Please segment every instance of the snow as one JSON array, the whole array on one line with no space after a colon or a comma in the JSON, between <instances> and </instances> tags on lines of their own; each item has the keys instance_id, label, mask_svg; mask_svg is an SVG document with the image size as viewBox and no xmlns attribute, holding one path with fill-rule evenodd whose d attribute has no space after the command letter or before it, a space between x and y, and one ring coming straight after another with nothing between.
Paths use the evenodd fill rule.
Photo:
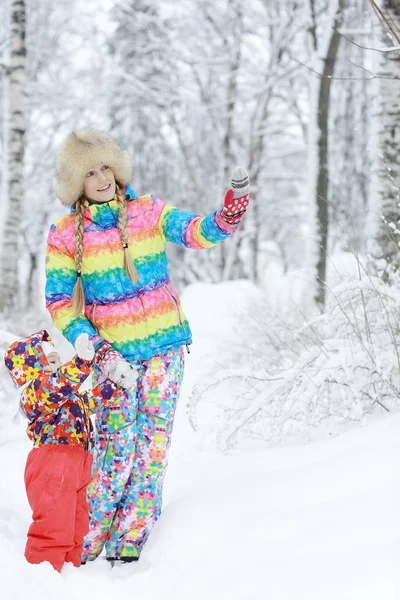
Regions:
<instances>
[{"instance_id":1,"label":"snow","mask_svg":"<svg viewBox=\"0 0 400 600\"><path fill-rule=\"evenodd\" d=\"M219 356L223 360L223 348L235 335L234 317L251 305L258 293L248 282L228 282L220 285L198 284L188 287L183 296L184 309L192 324L195 342L187 359L187 371L177 416L165 489L164 511L145 548L139 563L112 568L103 558L78 569L66 564L60 576L49 564L29 565L22 554L31 517L23 483L25 460L31 446L24 431L25 423L10 420L16 406L8 403L0 425L0 470L2 477L0 500L0 573L2 599L37 600L47 597L67 600L91 597L100 600L118 597L185 600L244 599L267 600L394 600L400 598L400 576L398 565L400 546L400 435L400 414L391 413L362 422L355 428L323 440L268 449L251 449L221 453L209 446L205 451L202 437L190 428L186 410L191 388Z\"/></svg>"}]
</instances>

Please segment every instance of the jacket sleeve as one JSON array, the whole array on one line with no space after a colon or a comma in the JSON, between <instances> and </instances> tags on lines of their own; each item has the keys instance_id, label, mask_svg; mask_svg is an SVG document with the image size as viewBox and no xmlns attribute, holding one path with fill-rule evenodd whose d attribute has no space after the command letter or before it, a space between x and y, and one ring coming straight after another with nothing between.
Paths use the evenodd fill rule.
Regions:
<instances>
[{"instance_id":1,"label":"jacket sleeve","mask_svg":"<svg viewBox=\"0 0 400 600\"><path fill-rule=\"evenodd\" d=\"M21 410L28 420L32 422L43 412L56 410L66 402L71 399L71 395L79 389L82 384L91 372L93 367L93 361L87 361L76 357L61 367L55 374L41 373L39 377L29 383L23 390L21 395L20 406Z\"/></svg>"},{"instance_id":2,"label":"jacket sleeve","mask_svg":"<svg viewBox=\"0 0 400 600\"><path fill-rule=\"evenodd\" d=\"M46 306L50 313L52 319L56 326L73 346L77 338L82 333L87 333L92 340L98 339L98 334L87 318L83 315L74 316L72 305L72 298L75 285L77 280L75 259L73 249L68 247L54 224L50 227L47 243L46 270Z\"/></svg>"},{"instance_id":3,"label":"jacket sleeve","mask_svg":"<svg viewBox=\"0 0 400 600\"><path fill-rule=\"evenodd\" d=\"M90 390L86 391L82 394L81 394L89 409L89 413L94 413L99 412L105 408L109 404L119 399L124 393L123 389L108 379Z\"/></svg>"},{"instance_id":4,"label":"jacket sleeve","mask_svg":"<svg viewBox=\"0 0 400 600\"><path fill-rule=\"evenodd\" d=\"M203 217L195 213L178 209L170 205L164 203L156 197L155 202L160 204L161 212L159 222L159 228L162 236L165 242L170 242L196 250L205 249L212 247L228 238L233 232L237 230L240 224L232 225L225 222L221 216L221 209L213 212L207 216Z\"/></svg>"}]
</instances>

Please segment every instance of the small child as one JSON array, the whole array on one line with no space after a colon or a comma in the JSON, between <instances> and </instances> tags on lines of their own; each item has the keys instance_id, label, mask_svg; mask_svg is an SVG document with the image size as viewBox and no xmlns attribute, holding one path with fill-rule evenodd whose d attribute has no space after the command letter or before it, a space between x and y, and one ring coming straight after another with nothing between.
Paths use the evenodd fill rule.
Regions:
<instances>
[{"instance_id":1,"label":"small child","mask_svg":"<svg viewBox=\"0 0 400 600\"><path fill-rule=\"evenodd\" d=\"M94 358L94 348L88 339L83 339L78 354L63 366L48 333L44 329L22 340L14 342L6 352L4 361L16 386L27 384L22 391L20 400L21 410L29 421L27 432L34 445L28 456L25 471L25 483L28 500L33 513L25 551L27 561L34 564L48 561L59 573L65 561L80 567L83 539L89 529L89 517L86 496L86 488L91 479L93 431L89 413L101 410L104 405L117 399L122 389L107 379L89 392L78 393L79 388L97 364L105 358L110 347L106 342L98 348Z\"/></svg>"}]
</instances>

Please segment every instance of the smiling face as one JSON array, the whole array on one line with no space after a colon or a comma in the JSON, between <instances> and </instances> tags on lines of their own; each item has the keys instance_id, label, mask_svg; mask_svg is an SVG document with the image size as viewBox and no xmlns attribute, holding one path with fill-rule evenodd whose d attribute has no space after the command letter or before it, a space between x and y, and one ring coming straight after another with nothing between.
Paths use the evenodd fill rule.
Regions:
<instances>
[{"instance_id":1,"label":"smiling face","mask_svg":"<svg viewBox=\"0 0 400 600\"><path fill-rule=\"evenodd\" d=\"M85 175L83 183L84 193L87 199L99 203L107 202L113 199L116 191L116 184L113 172L107 165L98 165L91 170Z\"/></svg>"},{"instance_id":2,"label":"smiling face","mask_svg":"<svg viewBox=\"0 0 400 600\"><path fill-rule=\"evenodd\" d=\"M52 372L53 373L55 373L62 365L59 354L56 352L52 352L47 355L47 361Z\"/></svg>"}]
</instances>

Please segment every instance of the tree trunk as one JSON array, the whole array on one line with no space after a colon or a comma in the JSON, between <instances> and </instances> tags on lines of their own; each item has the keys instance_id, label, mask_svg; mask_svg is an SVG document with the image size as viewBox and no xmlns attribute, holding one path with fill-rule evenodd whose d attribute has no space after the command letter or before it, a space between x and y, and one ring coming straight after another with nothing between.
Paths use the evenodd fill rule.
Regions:
<instances>
[{"instance_id":1,"label":"tree trunk","mask_svg":"<svg viewBox=\"0 0 400 600\"><path fill-rule=\"evenodd\" d=\"M386 261L387 266L399 267L400 259L399 254L400 232L400 155L399 151L400 139L400 100L399 93L400 63L400 50L399 52L381 53L379 61L379 90L380 106L378 140L380 155L378 174L379 185L377 190L380 214L378 216L382 221L378 234L379 253ZM391 0L384 2L382 9L389 22L400 30L400 0ZM386 32L383 39L386 47L392 45Z\"/></svg>"},{"instance_id":2,"label":"tree trunk","mask_svg":"<svg viewBox=\"0 0 400 600\"><path fill-rule=\"evenodd\" d=\"M18 302L19 279L18 266L20 229L23 211L24 182L23 177L24 151L25 118L24 109L26 48L25 43L25 0L12 0L11 9L11 42L9 96L10 120L9 126L10 130L8 153L9 175L8 196L8 209L3 233L2 254L2 282L0 300L0 304L2 308L10 309L16 306Z\"/></svg>"},{"instance_id":3,"label":"tree trunk","mask_svg":"<svg viewBox=\"0 0 400 600\"><path fill-rule=\"evenodd\" d=\"M341 14L344 4L344 0L338 0L336 14L330 27L326 52L322 59L322 70L317 93L317 106L316 123L317 131L315 140L309 140L317 145L316 150L317 155L315 163L316 168L315 202L317 209L317 238L318 242L317 263L317 286L316 301L320 306L324 306L325 300L326 266L328 245L329 225L328 195L329 191L328 153L329 133L328 127L329 117L329 104L332 78L340 40L340 36L337 31L341 21Z\"/></svg>"}]
</instances>

